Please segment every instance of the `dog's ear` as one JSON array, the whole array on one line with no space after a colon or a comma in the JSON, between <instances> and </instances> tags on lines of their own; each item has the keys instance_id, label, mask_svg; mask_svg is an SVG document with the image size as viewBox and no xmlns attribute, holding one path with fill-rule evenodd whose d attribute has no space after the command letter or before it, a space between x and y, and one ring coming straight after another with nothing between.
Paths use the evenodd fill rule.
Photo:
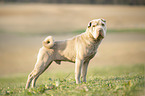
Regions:
<instances>
[{"instance_id":1,"label":"dog's ear","mask_svg":"<svg viewBox=\"0 0 145 96\"><path fill-rule=\"evenodd\" d=\"M93 22L89 22L88 27L89 29L91 27L92 23Z\"/></svg>"},{"instance_id":2,"label":"dog's ear","mask_svg":"<svg viewBox=\"0 0 145 96\"><path fill-rule=\"evenodd\" d=\"M106 22L106 20L102 18L101 19L105 24Z\"/></svg>"}]
</instances>

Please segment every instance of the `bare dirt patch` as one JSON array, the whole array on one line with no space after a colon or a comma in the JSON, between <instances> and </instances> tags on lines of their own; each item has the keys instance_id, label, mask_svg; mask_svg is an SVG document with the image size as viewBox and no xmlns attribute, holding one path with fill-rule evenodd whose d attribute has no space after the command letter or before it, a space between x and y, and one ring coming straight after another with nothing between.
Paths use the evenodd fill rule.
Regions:
<instances>
[{"instance_id":1,"label":"bare dirt patch","mask_svg":"<svg viewBox=\"0 0 145 96\"><path fill-rule=\"evenodd\" d=\"M29 73L33 68L36 61L37 54L39 49L42 45L41 43L45 36L35 35L37 33L41 34L42 33L46 33L50 35L49 33L56 33L55 40L62 40L73 37L72 32L73 31L84 29L87 27L87 24L90 20L98 18L106 18L107 22L108 29L125 29L130 28L136 29L136 28L140 29L145 28L145 6L122 6L100 5L81 5L69 4L71 5L63 4L58 5L56 4L1 4L0 7L0 76L7 74L21 73L25 73L25 72ZM96 66L117 65L138 64L142 63L145 64L145 59L144 61L145 53L145 33L117 33L113 32L115 33L108 34L98 50L98 54L93 59L90 63L90 67ZM61 71L67 71L74 70L74 64L66 62L63 62L60 66L53 63L49 70L54 71L60 70ZM69 35L63 33L68 31ZM20 34L22 33L28 34L28 35ZM56 35L59 33L60 35Z\"/></svg>"},{"instance_id":2,"label":"bare dirt patch","mask_svg":"<svg viewBox=\"0 0 145 96\"><path fill-rule=\"evenodd\" d=\"M118 29L135 28L145 28L145 23L144 25L145 19L145 7L143 6L125 6L97 5L84 5L68 4L70 5L64 4L59 4L61 5L55 4L1 4L0 7L0 30L4 31L5 32L12 32L35 33L40 32L44 33L55 32L71 32L75 30L85 29L87 25L88 22L93 19L100 18L105 18L107 21L107 25L109 29L120 28Z\"/></svg>"},{"instance_id":3,"label":"bare dirt patch","mask_svg":"<svg viewBox=\"0 0 145 96\"><path fill-rule=\"evenodd\" d=\"M96 66L107 66L111 65L115 66L119 65L138 64L145 64L145 59L144 61L145 53L145 34L131 33L119 33L115 34L108 34L100 46L97 54L90 63L90 68ZM44 38L46 36L22 36L6 34L1 34L0 37L0 76L7 74L22 73L29 73L33 68L36 61L37 54L39 49L42 45L41 42ZM66 62L62 62L61 66L54 63L53 62L48 71L67 71L74 70L74 64L72 63ZM53 37L57 40L63 40L71 37L74 35L66 35L64 36L55 36Z\"/></svg>"}]
</instances>

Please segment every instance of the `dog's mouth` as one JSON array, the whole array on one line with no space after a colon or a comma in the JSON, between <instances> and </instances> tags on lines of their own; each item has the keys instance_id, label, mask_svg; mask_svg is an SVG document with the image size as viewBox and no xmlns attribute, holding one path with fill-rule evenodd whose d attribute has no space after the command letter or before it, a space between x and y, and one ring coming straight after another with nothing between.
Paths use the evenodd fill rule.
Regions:
<instances>
[{"instance_id":1,"label":"dog's mouth","mask_svg":"<svg viewBox=\"0 0 145 96\"><path fill-rule=\"evenodd\" d=\"M104 35L101 33L103 32L99 33L99 37L104 38Z\"/></svg>"},{"instance_id":2,"label":"dog's mouth","mask_svg":"<svg viewBox=\"0 0 145 96\"><path fill-rule=\"evenodd\" d=\"M104 35L103 37L100 33L97 39L103 39L104 37Z\"/></svg>"},{"instance_id":3,"label":"dog's mouth","mask_svg":"<svg viewBox=\"0 0 145 96\"><path fill-rule=\"evenodd\" d=\"M101 38L99 39L104 38L103 30L101 29L99 29L98 32L99 33L98 38Z\"/></svg>"}]
</instances>

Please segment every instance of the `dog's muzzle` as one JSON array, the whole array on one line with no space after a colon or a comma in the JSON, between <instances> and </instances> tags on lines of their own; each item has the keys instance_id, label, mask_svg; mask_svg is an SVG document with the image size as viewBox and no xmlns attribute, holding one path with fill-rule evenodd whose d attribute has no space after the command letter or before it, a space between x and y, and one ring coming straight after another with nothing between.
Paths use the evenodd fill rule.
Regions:
<instances>
[{"instance_id":1,"label":"dog's muzzle","mask_svg":"<svg viewBox=\"0 0 145 96\"><path fill-rule=\"evenodd\" d=\"M104 31L101 27L99 30L98 28L99 36L100 37L104 38Z\"/></svg>"}]
</instances>

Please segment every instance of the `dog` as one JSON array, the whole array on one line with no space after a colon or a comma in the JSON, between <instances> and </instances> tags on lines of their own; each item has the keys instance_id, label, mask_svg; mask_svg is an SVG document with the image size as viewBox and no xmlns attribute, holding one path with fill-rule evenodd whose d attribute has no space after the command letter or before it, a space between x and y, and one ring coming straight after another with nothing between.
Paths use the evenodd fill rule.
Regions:
<instances>
[{"instance_id":1,"label":"dog","mask_svg":"<svg viewBox=\"0 0 145 96\"><path fill-rule=\"evenodd\" d=\"M82 77L82 81L85 82L86 82L86 78L88 65L90 60L94 57L101 42L106 35L106 29L107 31L106 24L106 20L102 19L93 19L95 20L91 20L88 24L88 28L87 26L86 32L83 33L70 39L69 39L62 41L55 41L53 37L51 36L46 37L44 41L42 42L43 46L44 47L40 48L37 58L37 61L33 70L29 75L28 78L26 85L26 89L30 87L31 81L32 83L32 87L35 87L36 81L41 74L48 68L53 61L57 63L57 64L61 64L61 61L67 61L75 63L75 76L76 84L82 83L81 82L80 77Z\"/></svg>"}]
</instances>

